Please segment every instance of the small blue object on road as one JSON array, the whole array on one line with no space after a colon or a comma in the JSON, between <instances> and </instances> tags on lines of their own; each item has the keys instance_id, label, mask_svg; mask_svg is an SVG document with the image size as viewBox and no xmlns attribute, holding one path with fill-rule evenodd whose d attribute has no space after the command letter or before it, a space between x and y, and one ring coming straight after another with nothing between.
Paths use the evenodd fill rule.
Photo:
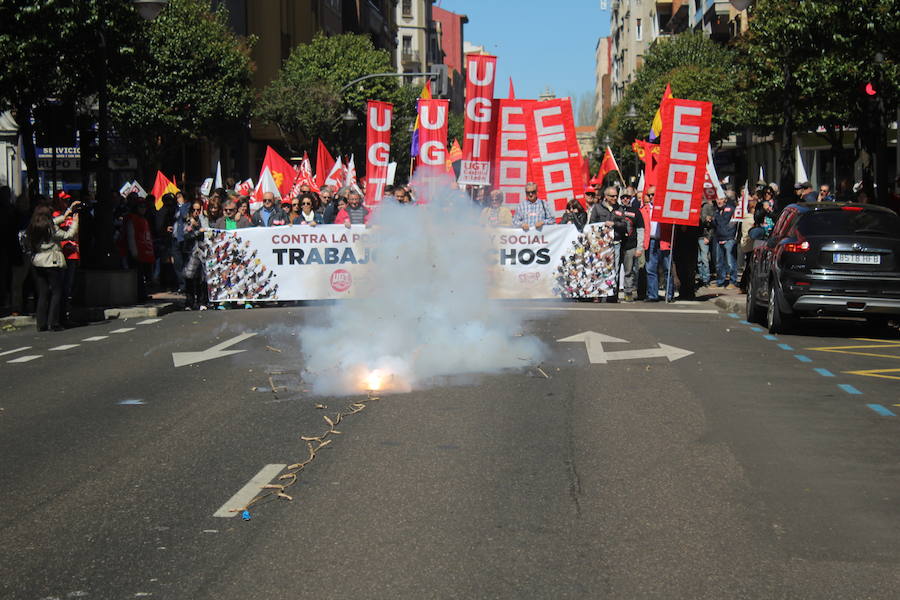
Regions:
<instances>
[{"instance_id":1,"label":"small blue object on road","mask_svg":"<svg viewBox=\"0 0 900 600\"><path fill-rule=\"evenodd\" d=\"M820 368L815 368L814 371L821 375L825 377L834 377L834 374L827 370L828 369Z\"/></svg>"},{"instance_id":2,"label":"small blue object on road","mask_svg":"<svg viewBox=\"0 0 900 600\"><path fill-rule=\"evenodd\" d=\"M144 405L146 404L143 400L139 399L125 399L116 403L119 405Z\"/></svg>"},{"instance_id":3,"label":"small blue object on road","mask_svg":"<svg viewBox=\"0 0 900 600\"><path fill-rule=\"evenodd\" d=\"M773 335L769 334L763 336L764 338L765 339L771 341L776 341L777 339L777 337Z\"/></svg>"},{"instance_id":4,"label":"small blue object on road","mask_svg":"<svg viewBox=\"0 0 900 600\"><path fill-rule=\"evenodd\" d=\"M790 345L783 343L779 344L778 343L778 347L784 350L788 351L792 351L793 349Z\"/></svg>"},{"instance_id":5,"label":"small blue object on road","mask_svg":"<svg viewBox=\"0 0 900 600\"><path fill-rule=\"evenodd\" d=\"M807 363L812 362L812 359L804 355L800 355L798 354L799 355L794 355L795 358L801 362Z\"/></svg>"},{"instance_id":6,"label":"small blue object on road","mask_svg":"<svg viewBox=\"0 0 900 600\"><path fill-rule=\"evenodd\" d=\"M867 404L868 407L875 412L883 416L896 416L896 414L889 409L879 404Z\"/></svg>"},{"instance_id":7,"label":"small blue object on road","mask_svg":"<svg viewBox=\"0 0 900 600\"><path fill-rule=\"evenodd\" d=\"M848 393L854 395L862 395L862 392L853 386L848 384L838 384L839 388Z\"/></svg>"},{"instance_id":8,"label":"small blue object on road","mask_svg":"<svg viewBox=\"0 0 900 600\"><path fill-rule=\"evenodd\" d=\"M247 521L251 520L251 516L249 512L249 510L246 510L242 511L241 516L243 520Z\"/></svg>"}]
</instances>

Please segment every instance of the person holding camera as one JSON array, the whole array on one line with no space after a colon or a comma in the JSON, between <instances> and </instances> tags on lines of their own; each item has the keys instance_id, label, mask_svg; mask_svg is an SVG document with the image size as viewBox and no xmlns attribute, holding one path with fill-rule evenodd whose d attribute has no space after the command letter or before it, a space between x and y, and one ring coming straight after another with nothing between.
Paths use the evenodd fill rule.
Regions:
<instances>
[{"instance_id":1,"label":"person holding camera","mask_svg":"<svg viewBox=\"0 0 900 600\"><path fill-rule=\"evenodd\" d=\"M76 201L67 207L65 212L56 218L51 217L52 207L47 204L41 204L35 210L27 228L27 238L31 252L38 295L36 313L36 323L38 331L54 330L59 331L64 329L60 322L60 308L63 297L65 284L66 260L61 243L75 239L78 233L80 202ZM61 229L60 224L71 218L71 224L67 230Z\"/></svg>"}]
</instances>

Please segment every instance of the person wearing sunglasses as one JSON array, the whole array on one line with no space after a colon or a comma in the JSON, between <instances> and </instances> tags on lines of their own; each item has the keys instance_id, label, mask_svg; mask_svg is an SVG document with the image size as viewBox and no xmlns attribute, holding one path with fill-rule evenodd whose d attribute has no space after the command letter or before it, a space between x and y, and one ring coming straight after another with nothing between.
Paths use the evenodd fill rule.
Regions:
<instances>
[{"instance_id":1,"label":"person wearing sunglasses","mask_svg":"<svg viewBox=\"0 0 900 600\"><path fill-rule=\"evenodd\" d=\"M224 202L222 208L223 216L213 222L212 229L231 230L252 227L250 220L245 217L239 217L237 214L237 203L229 199Z\"/></svg>"},{"instance_id":2,"label":"person wearing sunglasses","mask_svg":"<svg viewBox=\"0 0 900 600\"><path fill-rule=\"evenodd\" d=\"M512 212L509 207L503 205L503 192L500 190L492 190L489 195L488 205L480 212L480 221L482 225L497 227L512 227L513 223L513 217Z\"/></svg>"},{"instance_id":3,"label":"person wearing sunglasses","mask_svg":"<svg viewBox=\"0 0 900 600\"><path fill-rule=\"evenodd\" d=\"M539 198L537 186L534 182L528 182L525 186L525 201L518 204L513 219L513 227L521 227L522 231L527 231L532 227L540 232L545 224L555 224L555 216L548 206L546 200Z\"/></svg>"},{"instance_id":4,"label":"person wearing sunglasses","mask_svg":"<svg viewBox=\"0 0 900 600\"><path fill-rule=\"evenodd\" d=\"M314 206L315 203L312 194L304 193L292 201L289 219L289 223L293 225L304 225L315 226L319 224L324 224L324 219L323 214L315 211Z\"/></svg>"}]
</instances>

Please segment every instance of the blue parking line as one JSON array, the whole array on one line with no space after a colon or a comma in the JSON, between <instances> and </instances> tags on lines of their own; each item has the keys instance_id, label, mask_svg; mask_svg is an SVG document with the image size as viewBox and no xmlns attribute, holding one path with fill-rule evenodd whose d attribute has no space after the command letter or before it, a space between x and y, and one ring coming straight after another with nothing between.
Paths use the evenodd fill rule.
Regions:
<instances>
[{"instance_id":1,"label":"blue parking line","mask_svg":"<svg viewBox=\"0 0 900 600\"><path fill-rule=\"evenodd\" d=\"M792 351L793 349L790 345L783 343L779 344L778 343L778 347L784 350L788 351Z\"/></svg>"},{"instance_id":2,"label":"blue parking line","mask_svg":"<svg viewBox=\"0 0 900 600\"><path fill-rule=\"evenodd\" d=\"M758 327L752 327L751 330L758 333L763 331L764 330Z\"/></svg>"},{"instance_id":3,"label":"blue parking line","mask_svg":"<svg viewBox=\"0 0 900 600\"><path fill-rule=\"evenodd\" d=\"M875 412L883 416L896 416L896 414L889 409L879 404L867 404L868 407Z\"/></svg>"},{"instance_id":4,"label":"blue parking line","mask_svg":"<svg viewBox=\"0 0 900 600\"><path fill-rule=\"evenodd\" d=\"M827 370L828 369L820 368L815 368L814 371L821 375L825 377L834 377L834 374Z\"/></svg>"},{"instance_id":5,"label":"blue parking line","mask_svg":"<svg viewBox=\"0 0 900 600\"><path fill-rule=\"evenodd\" d=\"M801 362L807 363L812 362L812 359L804 355L800 355L798 354L799 355L794 355L795 358Z\"/></svg>"},{"instance_id":6,"label":"blue parking line","mask_svg":"<svg viewBox=\"0 0 900 600\"><path fill-rule=\"evenodd\" d=\"M740 318L738 314L734 313L729 313L728 316L735 319L739 319Z\"/></svg>"},{"instance_id":7,"label":"blue parking line","mask_svg":"<svg viewBox=\"0 0 900 600\"><path fill-rule=\"evenodd\" d=\"M738 322L741 324L744 325L751 325L751 323L749 321L743 320Z\"/></svg>"},{"instance_id":8,"label":"blue parking line","mask_svg":"<svg viewBox=\"0 0 900 600\"><path fill-rule=\"evenodd\" d=\"M764 338L765 339L771 341L776 341L777 339L777 337L773 335L769 334L763 336Z\"/></svg>"},{"instance_id":9,"label":"blue parking line","mask_svg":"<svg viewBox=\"0 0 900 600\"><path fill-rule=\"evenodd\" d=\"M838 387L849 394L856 395L862 395L862 392L853 386L848 384L838 384Z\"/></svg>"}]
</instances>

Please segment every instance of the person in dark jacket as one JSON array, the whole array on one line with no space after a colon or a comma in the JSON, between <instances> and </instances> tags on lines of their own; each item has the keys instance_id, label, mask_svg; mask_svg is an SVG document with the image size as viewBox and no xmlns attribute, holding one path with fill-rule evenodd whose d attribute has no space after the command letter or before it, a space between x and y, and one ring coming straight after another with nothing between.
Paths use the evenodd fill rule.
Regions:
<instances>
[{"instance_id":1,"label":"person in dark jacket","mask_svg":"<svg viewBox=\"0 0 900 600\"><path fill-rule=\"evenodd\" d=\"M587 222L587 213L581 203L574 199L568 201L566 207L566 211L562 217L560 224L574 224L579 232L582 231Z\"/></svg>"},{"instance_id":2,"label":"person in dark jacket","mask_svg":"<svg viewBox=\"0 0 900 600\"><path fill-rule=\"evenodd\" d=\"M206 310L208 302L208 295L205 278L201 244L208 227L208 223L204 214L202 205L198 200L191 204L190 211L185 220L180 247L184 269L186 299L185 304L185 310Z\"/></svg>"},{"instance_id":3,"label":"person in dark jacket","mask_svg":"<svg viewBox=\"0 0 900 600\"><path fill-rule=\"evenodd\" d=\"M265 192L263 195L263 206L252 215L252 226L259 227L270 227L288 224L287 216L280 206L276 204L273 192Z\"/></svg>"},{"instance_id":4,"label":"person in dark jacket","mask_svg":"<svg viewBox=\"0 0 900 600\"><path fill-rule=\"evenodd\" d=\"M223 204L223 216L211 223L212 229L231 230L252 227L251 222L245 217L237 218L237 205L234 200L228 199Z\"/></svg>"},{"instance_id":5,"label":"person in dark jacket","mask_svg":"<svg viewBox=\"0 0 900 600\"><path fill-rule=\"evenodd\" d=\"M38 292L36 315L36 323L38 331L46 331L48 328L57 331L64 329L60 321L60 307L64 290L64 282L66 261L61 242L75 239L78 233L80 202L74 202L64 213L54 219L51 215L51 207L45 204L37 207L27 227L27 237L32 255L31 259L34 269ZM60 229L60 224L71 217L72 221L67 230Z\"/></svg>"},{"instance_id":6,"label":"person in dark jacket","mask_svg":"<svg viewBox=\"0 0 900 600\"><path fill-rule=\"evenodd\" d=\"M735 253L735 241L737 232L738 222L735 218L735 203L724 197L717 197L716 202L716 211L713 219L714 231L714 240L716 249L717 281L718 287L727 287L729 283L737 285L737 279Z\"/></svg>"},{"instance_id":7,"label":"person in dark jacket","mask_svg":"<svg viewBox=\"0 0 900 600\"><path fill-rule=\"evenodd\" d=\"M700 235L698 239L698 268L701 287L707 287L710 283L710 248L712 244L714 226L713 221L716 209L716 205L714 199L705 199L701 208L700 221Z\"/></svg>"}]
</instances>

